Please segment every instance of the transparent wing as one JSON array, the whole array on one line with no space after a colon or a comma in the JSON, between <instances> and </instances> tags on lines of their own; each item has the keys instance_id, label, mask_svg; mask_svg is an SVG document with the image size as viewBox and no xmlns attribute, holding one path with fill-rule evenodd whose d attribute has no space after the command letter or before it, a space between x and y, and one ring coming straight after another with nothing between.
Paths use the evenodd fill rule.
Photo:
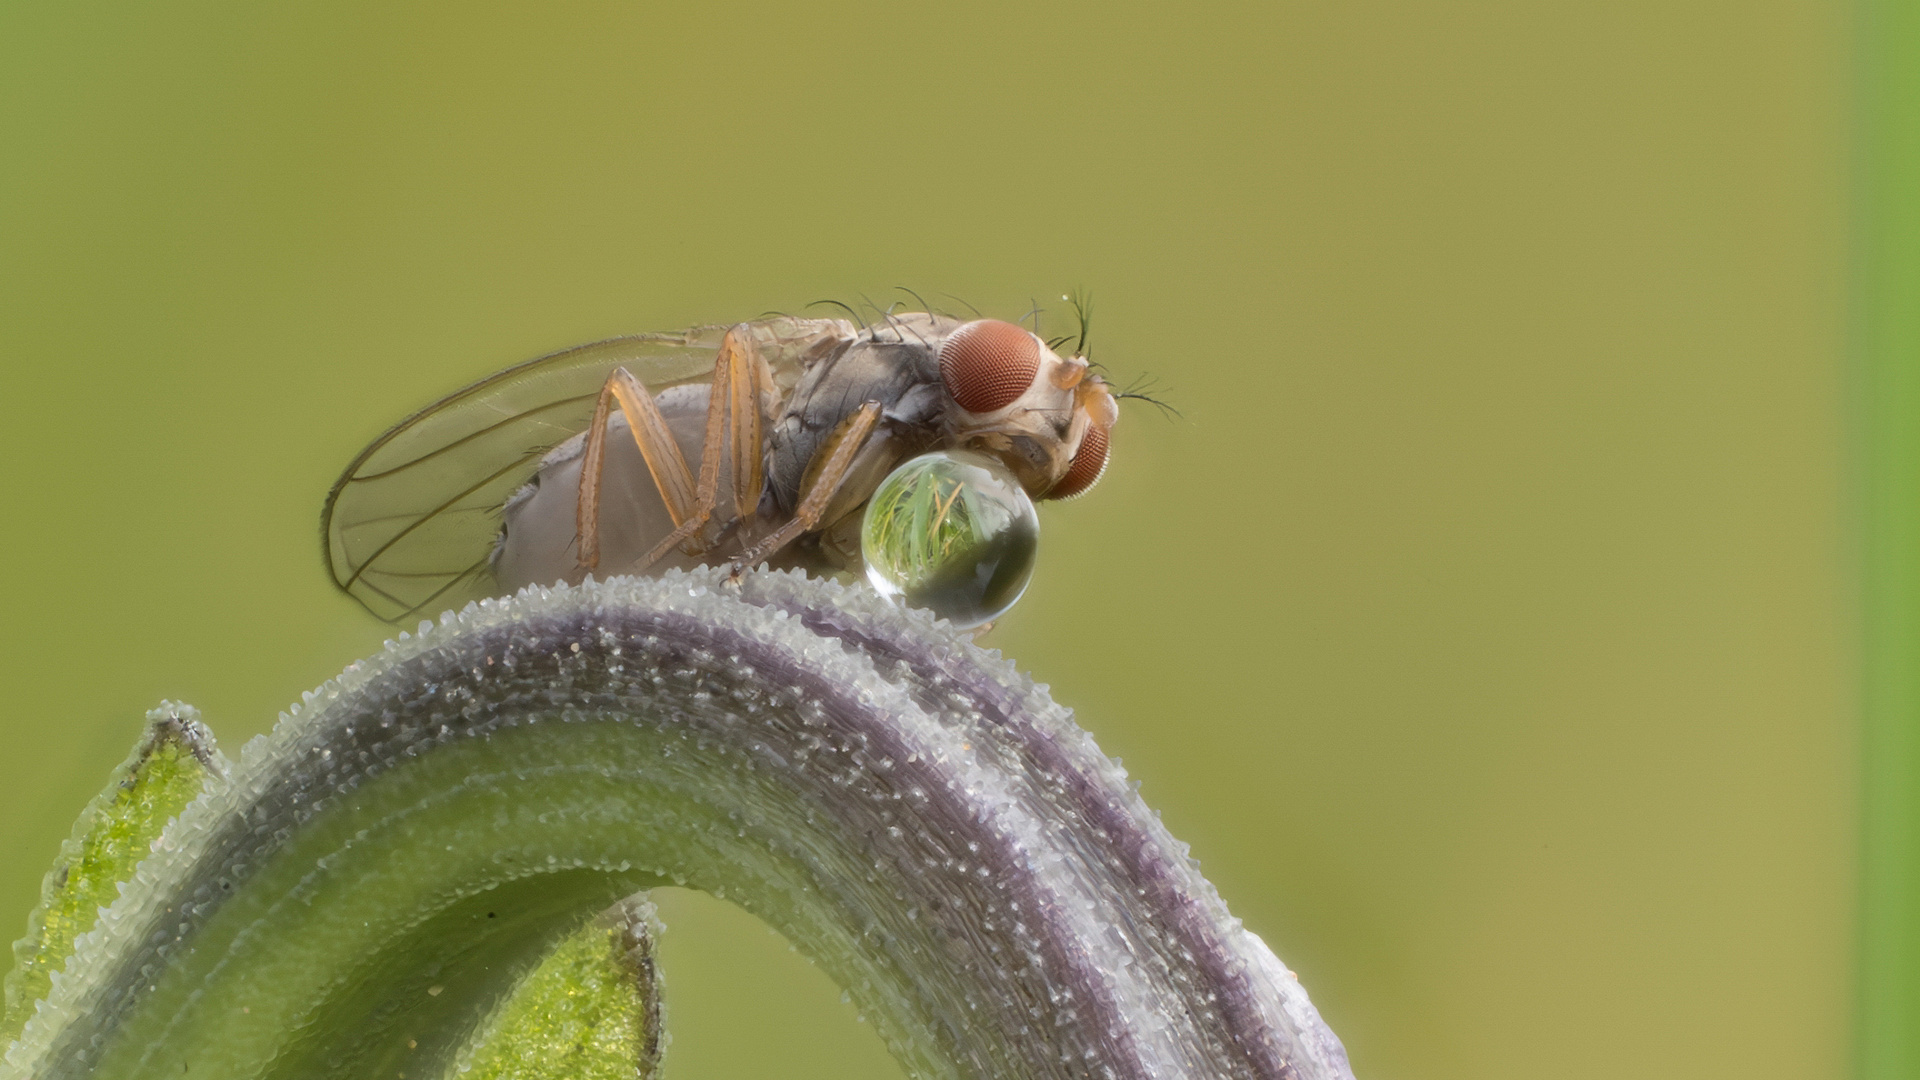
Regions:
<instances>
[{"instance_id":1,"label":"transparent wing","mask_svg":"<svg viewBox=\"0 0 1920 1080\"><path fill-rule=\"evenodd\" d=\"M624 366L653 391L709 379L726 327L715 326L674 333L635 335L570 348L502 371L458 391L397 424L359 454L330 489L321 518L324 555L335 583L382 619L399 622L495 593L489 562L505 500L533 476L544 453L587 427L601 386L615 367ZM749 324L782 398L808 363L851 336L852 325L838 321L776 317Z\"/></svg>"}]
</instances>

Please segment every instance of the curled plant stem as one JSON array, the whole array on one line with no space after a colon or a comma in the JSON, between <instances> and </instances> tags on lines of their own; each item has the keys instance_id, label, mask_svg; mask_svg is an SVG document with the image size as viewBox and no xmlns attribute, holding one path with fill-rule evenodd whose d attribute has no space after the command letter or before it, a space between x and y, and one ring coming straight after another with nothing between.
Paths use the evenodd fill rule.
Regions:
<instances>
[{"instance_id":1,"label":"curled plant stem","mask_svg":"<svg viewBox=\"0 0 1920 1080\"><path fill-rule=\"evenodd\" d=\"M165 830L6 1055L3 1077L298 1077L370 1075L397 1065L412 1077L443 1075L540 956L614 900L666 881L734 900L782 932L847 989L914 1077L1285 1077L1320 1080L1351 1077L1341 1046L1272 951L1238 922L1110 761L1041 688L947 629L862 591L789 574L755 574L734 588L702 572L527 592L449 615L318 689Z\"/></svg>"}]
</instances>

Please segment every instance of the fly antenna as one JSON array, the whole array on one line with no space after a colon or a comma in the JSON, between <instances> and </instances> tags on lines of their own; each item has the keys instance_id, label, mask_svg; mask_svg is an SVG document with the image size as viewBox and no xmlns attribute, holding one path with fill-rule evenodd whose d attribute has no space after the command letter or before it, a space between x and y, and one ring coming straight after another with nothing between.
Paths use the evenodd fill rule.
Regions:
<instances>
[{"instance_id":1,"label":"fly antenna","mask_svg":"<svg viewBox=\"0 0 1920 1080\"><path fill-rule=\"evenodd\" d=\"M1140 400L1159 409L1164 417L1183 417L1182 413L1161 396L1162 391L1153 385L1153 378L1149 376L1141 376L1133 381L1126 389L1112 395L1117 400Z\"/></svg>"},{"instance_id":2,"label":"fly antenna","mask_svg":"<svg viewBox=\"0 0 1920 1080\"><path fill-rule=\"evenodd\" d=\"M1091 360L1090 333L1092 314L1091 294L1077 288L1073 293L1062 298L1069 300L1074 309L1078 324L1078 332L1075 353L1083 358Z\"/></svg>"}]
</instances>

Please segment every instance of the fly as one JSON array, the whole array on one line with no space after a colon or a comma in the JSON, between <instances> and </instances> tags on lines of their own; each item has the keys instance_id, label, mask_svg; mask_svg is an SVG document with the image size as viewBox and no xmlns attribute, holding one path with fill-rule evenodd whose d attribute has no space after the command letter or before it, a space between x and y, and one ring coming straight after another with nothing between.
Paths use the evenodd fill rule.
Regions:
<instances>
[{"instance_id":1,"label":"fly","mask_svg":"<svg viewBox=\"0 0 1920 1080\"><path fill-rule=\"evenodd\" d=\"M737 324L617 338L568 349L515 366L461 389L402 421L362 451L333 485L321 516L325 555L335 583L382 619L398 622L476 597L509 593L523 586L702 565L802 567L814 572L861 571L860 527L867 500L898 465L930 451L960 451L989 457L1032 499L1061 499L1087 491L1104 471L1118 403L1109 383L1088 368L1084 310L1080 335L1070 356L1013 322L921 312L888 314L875 323L773 316Z\"/></svg>"}]
</instances>

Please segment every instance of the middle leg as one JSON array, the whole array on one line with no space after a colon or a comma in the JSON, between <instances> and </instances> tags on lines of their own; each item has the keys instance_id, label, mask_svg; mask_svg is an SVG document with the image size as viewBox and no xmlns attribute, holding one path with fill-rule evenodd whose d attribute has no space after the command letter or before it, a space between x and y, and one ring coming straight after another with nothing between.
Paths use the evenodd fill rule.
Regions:
<instances>
[{"instance_id":1,"label":"middle leg","mask_svg":"<svg viewBox=\"0 0 1920 1080\"><path fill-rule=\"evenodd\" d=\"M737 527L757 510L762 484L763 431L761 421L761 396L771 388L771 375L753 343L751 328L743 324L730 329L721 343L710 391L699 474L689 515L628 570L645 570L677 546L688 544L689 555L706 551L697 538L712 517L717 504L721 456L724 451L731 459Z\"/></svg>"}]
</instances>

